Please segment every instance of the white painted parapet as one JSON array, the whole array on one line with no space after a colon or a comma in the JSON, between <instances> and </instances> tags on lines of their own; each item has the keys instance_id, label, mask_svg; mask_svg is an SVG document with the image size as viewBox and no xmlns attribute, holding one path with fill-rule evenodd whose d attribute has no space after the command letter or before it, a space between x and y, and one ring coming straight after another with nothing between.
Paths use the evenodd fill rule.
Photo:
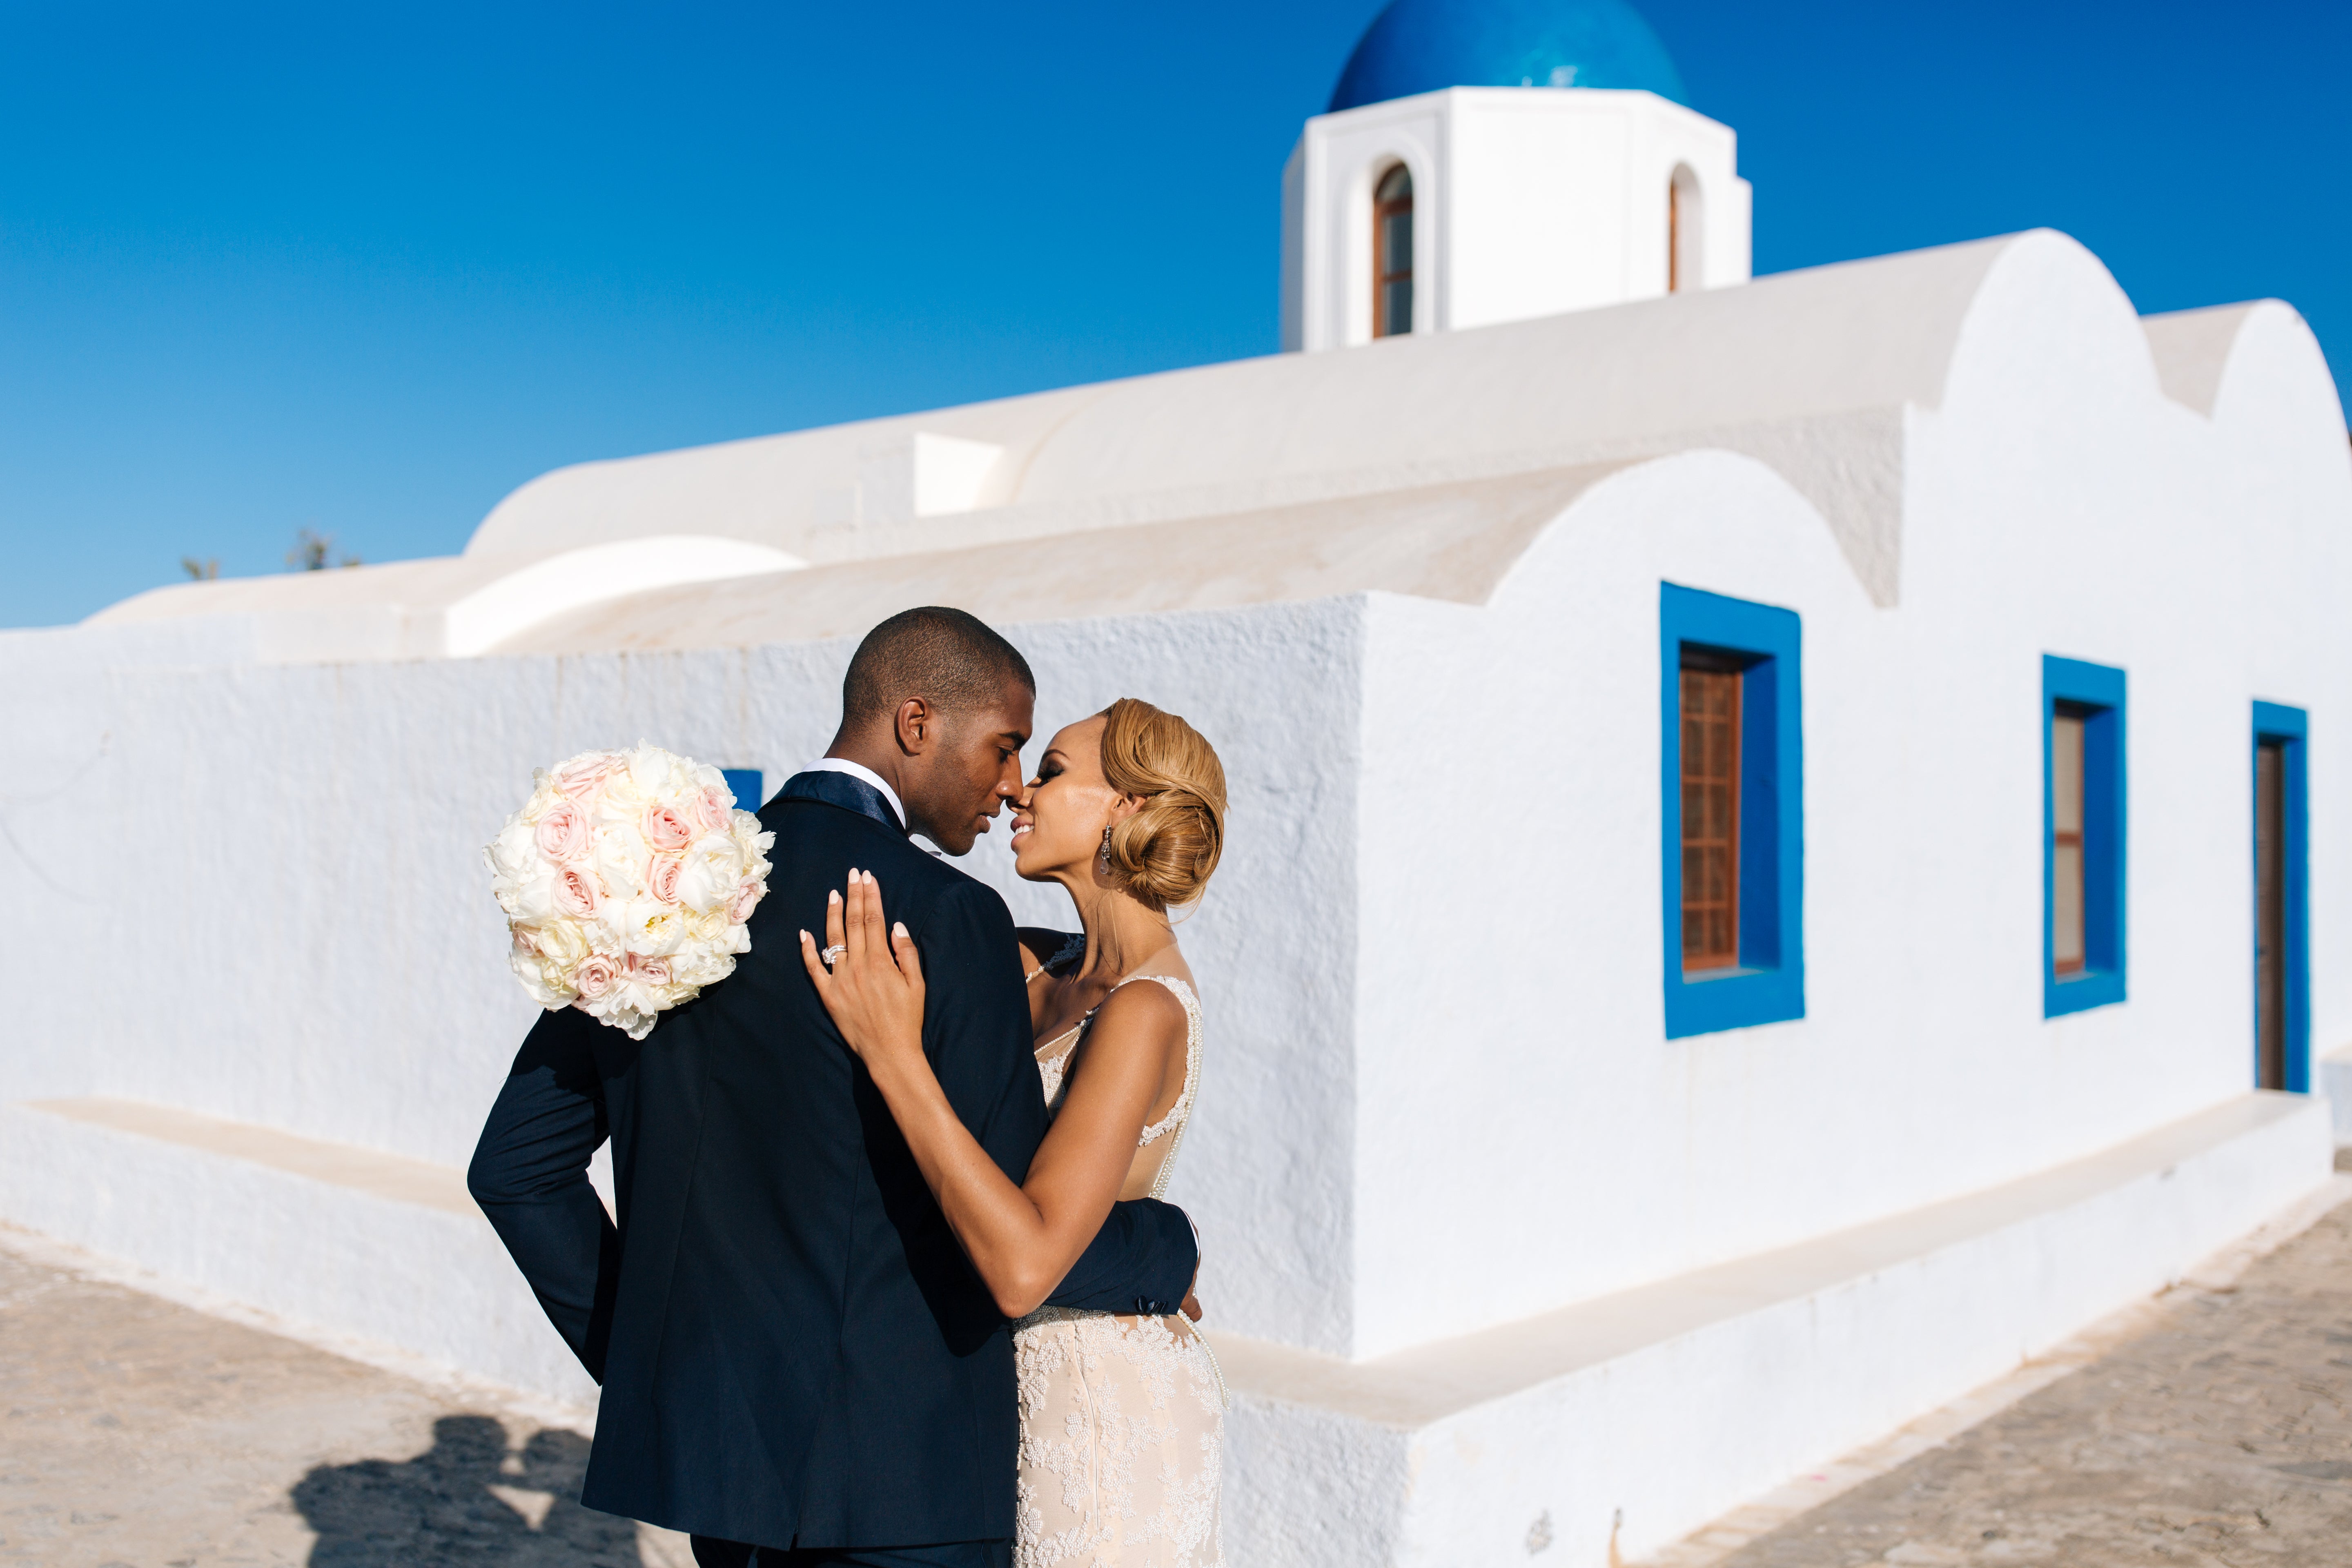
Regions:
<instances>
[{"instance_id":1,"label":"white painted parapet","mask_svg":"<svg viewBox=\"0 0 2352 1568\"><path fill-rule=\"evenodd\" d=\"M2326 1110L2303 1096L2254 1093L2049 1172L1817 1239L1362 1363L1212 1333L1233 1392L1225 1510L1228 1551L1255 1568L1335 1568L1335 1564L1507 1568L1536 1555L1559 1568L1606 1568L1654 1552L1739 1503L2011 1370L2100 1317L2167 1287L2215 1251L2324 1184L2331 1169Z\"/></svg>"}]
</instances>

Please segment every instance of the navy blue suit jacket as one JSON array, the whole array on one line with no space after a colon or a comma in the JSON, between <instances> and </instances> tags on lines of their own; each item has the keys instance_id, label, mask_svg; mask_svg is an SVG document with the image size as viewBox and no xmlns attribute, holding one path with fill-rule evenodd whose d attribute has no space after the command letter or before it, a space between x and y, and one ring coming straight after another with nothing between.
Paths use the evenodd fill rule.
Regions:
<instances>
[{"instance_id":1,"label":"navy blue suit jacket","mask_svg":"<svg viewBox=\"0 0 2352 1568\"><path fill-rule=\"evenodd\" d=\"M929 987L925 1047L957 1114L1009 1177L1021 1181L1048 1126L1009 913L994 891L906 841L877 792L836 774L805 774L759 814L776 835L769 893L751 920L751 948L731 977L664 1017L641 1044L573 1009L544 1015L529 1034L484 1130L468 1183L553 1321L604 1390L583 1501L590 1507L698 1534L775 1547L884 1547L1009 1537L1013 1531L1018 1423L1009 1330L945 1222L879 1094L825 1014L802 966L797 931L822 931L826 896L855 865L877 873L890 917L905 921L923 953ZM1165 1313L1184 1296L1198 1260L1192 1226L1179 1209L1149 1202L1121 1204L1053 1300L1066 1306ZM618 1229L586 1181L587 1160L608 1134L613 1142Z\"/></svg>"}]
</instances>

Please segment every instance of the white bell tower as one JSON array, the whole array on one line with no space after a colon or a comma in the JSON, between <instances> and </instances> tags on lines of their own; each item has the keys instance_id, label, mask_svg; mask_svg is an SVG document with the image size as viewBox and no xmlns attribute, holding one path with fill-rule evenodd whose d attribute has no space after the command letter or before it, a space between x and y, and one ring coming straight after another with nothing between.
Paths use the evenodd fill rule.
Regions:
<instances>
[{"instance_id":1,"label":"white bell tower","mask_svg":"<svg viewBox=\"0 0 2352 1568\"><path fill-rule=\"evenodd\" d=\"M1736 135L1729 128L1646 89L1520 86L1445 88L1310 118L1285 171L1282 322L1284 349L1314 351L1365 343L1379 336L1477 326L1744 282L1750 277L1750 185L1736 174Z\"/></svg>"}]
</instances>

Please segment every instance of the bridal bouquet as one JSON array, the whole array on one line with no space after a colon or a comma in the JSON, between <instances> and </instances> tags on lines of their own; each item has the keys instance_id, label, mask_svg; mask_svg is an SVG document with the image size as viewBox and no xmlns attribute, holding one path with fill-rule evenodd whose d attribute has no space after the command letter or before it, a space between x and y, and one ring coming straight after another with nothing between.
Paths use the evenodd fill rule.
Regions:
<instances>
[{"instance_id":1,"label":"bridal bouquet","mask_svg":"<svg viewBox=\"0 0 2352 1568\"><path fill-rule=\"evenodd\" d=\"M641 1041L666 1011L733 973L736 955L751 951L746 921L764 894L773 834L761 831L753 814L739 808L719 771L642 742L634 750L585 752L534 774L534 792L486 849L495 899L509 919L512 970L533 998L551 1012L570 1005Z\"/></svg>"}]
</instances>

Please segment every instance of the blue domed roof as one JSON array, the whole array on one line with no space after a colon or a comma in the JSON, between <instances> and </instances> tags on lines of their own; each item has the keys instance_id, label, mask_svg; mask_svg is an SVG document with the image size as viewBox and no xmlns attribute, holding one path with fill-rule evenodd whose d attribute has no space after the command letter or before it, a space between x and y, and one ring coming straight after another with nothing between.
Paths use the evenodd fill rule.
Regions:
<instances>
[{"instance_id":1,"label":"blue domed roof","mask_svg":"<svg viewBox=\"0 0 2352 1568\"><path fill-rule=\"evenodd\" d=\"M1333 111L1454 86L1537 86L1647 89L1677 103L1687 102L1679 74L1654 32L1623 0L1393 0L1370 25L1344 68L1328 107Z\"/></svg>"}]
</instances>

